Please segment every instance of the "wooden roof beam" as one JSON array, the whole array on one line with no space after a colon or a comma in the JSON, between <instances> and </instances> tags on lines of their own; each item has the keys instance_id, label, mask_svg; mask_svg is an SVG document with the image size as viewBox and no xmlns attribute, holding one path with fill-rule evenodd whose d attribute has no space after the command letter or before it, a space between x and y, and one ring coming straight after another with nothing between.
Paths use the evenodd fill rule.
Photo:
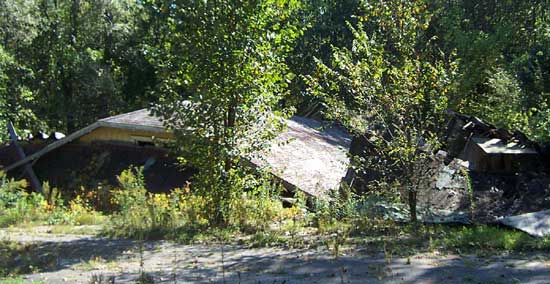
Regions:
<instances>
[{"instance_id":1,"label":"wooden roof beam","mask_svg":"<svg viewBox=\"0 0 550 284\"><path fill-rule=\"evenodd\" d=\"M40 181L33 170L32 165L27 163L24 167L25 174L27 178L30 182L32 188L39 193L43 193L42 185ZM8 121L8 129L12 146L14 147L19 159L24 160L26 159L26 155L24 151L18 143L18 137L15 129L12 123Z\"/></svg>"}]
</instances>

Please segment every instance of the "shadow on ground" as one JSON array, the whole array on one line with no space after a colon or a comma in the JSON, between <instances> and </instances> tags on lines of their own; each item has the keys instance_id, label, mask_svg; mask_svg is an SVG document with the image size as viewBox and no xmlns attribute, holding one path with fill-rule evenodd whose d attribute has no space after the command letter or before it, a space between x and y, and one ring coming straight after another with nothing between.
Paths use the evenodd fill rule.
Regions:
<instances>
[{"instance_id":1,"label":"shadow on ground","mask_svg":"<svg viewBox=\"0 0 550 284\"><path fill-rule=\"evenodd\" d=\"M114 277L116 283L135 283L143 271L154 281L149 283L307 283L445 283L483 283L502 284L513 283L550 284L550 264L548 255L518 255L499 257L487 257L423 254L405 258L399 257L393 258L382 253L374 254L361 253L359 248L349 251L337 260L323 247L302 250L279 248L250 248L232 245L180 245L161 241L144 243L141 255L136 241L87 238L60 241L45 241L26 248L28 252L23 252L37 260L48 255L52 256L56 263L43 267L36 267L40 272L24 276L29 281L42 279L49 283L89 283L93 275L102 275L106 278ZM114 263L113 267L90 267L86 269L78 268L83 262L97 257L107 262Z\"/></svg>"},{"instance_id":2,"label":"shadow on ground","mask_svg":"<svg viewBox=\"0 0 550 284\"><path fill-rule=\"evenodd\" d=\"M59 270L66 269L83 262L95 259L102 259L108 261L118 260L127 251L135 247L135 242L130 240L113 240L93 238L83 238L63 241L47 241L43 242L39 241L35 242L27 241L20 243L16 241L4 241L0 246L4 256L0 258L0 269L4 269L6 273L21 274L35 272L54 272Z\"/></svg>"}]
</instances>

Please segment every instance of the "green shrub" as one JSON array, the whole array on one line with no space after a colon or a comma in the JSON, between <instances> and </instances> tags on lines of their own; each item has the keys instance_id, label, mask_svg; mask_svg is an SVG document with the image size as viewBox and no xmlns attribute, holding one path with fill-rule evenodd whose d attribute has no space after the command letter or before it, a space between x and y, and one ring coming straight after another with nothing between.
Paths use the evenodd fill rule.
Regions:
<instances>
[{"instance_id":1,"label":"green shrub","mask_svg":"<svg viewBox=\"0 0 550 284\"><path fill-rule=\"evenodd\" d=\"M162 193L158 194L148 193L141 172L140 168L131 168L122 172L118 177L120 188L113 192L114 203L118 206L118 211L112 216L109 228L106 232L108 235L143 238L161 238L188 239L190 235L197 234L210 230L219 224L210 219L213 210L211 196L192 192L190 188L176 189L167 194ZM247 176L232 184L242 186L240 190L232 190L233 194L227 202L228 212L224 212L227 221L223 227L244 232L251 233L267 229L269 225L279 222L298 211L283 208L282 202L275 197L276 188L268 181L258 180L251 176Z\"/></svg>"},{"instance_id":2,"label":"green shrub","mask_svg":"<svg viewBox=\"0 0 550 284\"><path fill-rule=\"evenodd\" d=\"M176 189L168 194L153 194L147 192L141 168L131 168L124 171L117 177L120 187L119 189L113 191L113 203L118 207L118 211L113 214L109 228L106 233L110 235L143 238L155 238L169 236L174 236L175 233L183 228L193 228L208 225L208 221L203 215L206 210L206 203L204 199L199 196L191 195L188 188L184 189Z\"/></svg>"},{"instance_id":3,"label":"green shrub","mask_svg":"<svg viewBox=\"0 0 550 284\"><path fill-rule=\"evenodd\" d=\"M327 199L319 199L315 200L314 207L315 214L313 220L315 225L321 234L328 233L332 233L343 229L352 227L354 223L365 218L369 218L360 211L359 203L361 199L351 192L349 188L344 187L340 190L331 191Z\"/></svg>"},{"instance_id":4,"label":"green shrub","mask_svg":"<svg viewBox=\"0 0 550 284\"><path fill-rule=\"evenodd\" d=\"M0 227L3 227L20 223L27 223L33 221L37 221L41 222L46 220L47 216L46 212L47 212L49 208L48 204L42 195L34 192L29 194L24 190L27 186L26 180L16 181L12 179L9 179L2 173L0 183Z\"/></svg>"},{"instance_id":5,"label":"green shrub","mask_svg":"<svg viewBox=\"0 0 550 284\"><path fill-rule=\"evenodd\" d=\"M0 172L0 208L2 209L12 207L17 201L23 197L23 192L27 185L26 180L16 181L12 179L8 179L5 174Z\"/></svg>"},{"instance_id":6,"label":"green shrub","mask_svg":"<svg viewBox=\"0 0 550 284\"><path fill-rule=\"evenodd\" d=\"M142 168L136 168L134 167L129 169L125 170L117 177L120 187L120 189L115 191L113 195L114 203L119 206L120 212L126 213L136 206L141 206L141 208L145 208L146 198L146 192L144 179L142 171Z\"/></svg>"},{"instance_id":7,"label":"green shrub","mask_svg":"<svg viewBox=\"0 0 550 284\"><path fill-rule=\"evenodd\" d=\"M3 227L18 224L26 224L30 223L41 224L68 224L72 225L89 224L98 224L102 222L104 218L101 214L93 210L79 198L70 202L68 208L64 205L64 201L57 189L50 187L48 183L43 184L44 194L33 192L28 193L26 190L27 185L26 181L16 181L8 179L2 174L0 182L0 227Z\"/></svg>"},{"instance_id":8,"label":"green shrub","mask_svg":"<svg viewBox=\"0 0 550 284\"><path fill-rule=\"evenodd\" d=\"M251 233L264 230L268 228L270 224L282 221L283 213L283 207L282 202L268 195L243 192L240 199L234 200L230 217L230 223L234 226L245 232L249 232Z\"/></svg>"}]
</instances>

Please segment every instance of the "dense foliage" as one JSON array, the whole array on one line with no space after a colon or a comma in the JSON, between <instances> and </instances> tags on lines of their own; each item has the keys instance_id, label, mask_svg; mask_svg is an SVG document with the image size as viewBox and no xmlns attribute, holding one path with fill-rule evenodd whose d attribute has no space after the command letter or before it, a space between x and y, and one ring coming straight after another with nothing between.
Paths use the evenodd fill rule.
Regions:
<instances>
[{"instance_id":1,"label":"dense foliage","mask_svg":"<svg viewBox=\"0 0 550 284\"><path fill-rule=\"evenodd\" d=\"M308 77L311 93L320 96L327 106L325 115L343 123L358 135L365 135L375 152L361 156L374 158L366 165L384 172L394 185L407 187L412 212L416 212L414 198L418 187L422 185L418 178L429 175L418 171L424 168L431 149L419 150L437 145L438 130L444 125L444 112L447 106L447 95L451 88L454 63L448 60L431 45L432 38L427 37L426 32L432 16L428 10L425 1L404 2L400 1L389 1L385 3L367 4L358 29L350 27L354 35L354 40L351 48L335 48L333 58L330 65L319 62L318 73Z\"/></svg>"},{"instance_id":2,"label":"dense foliage","mask_svg":"<svg viewBox=\"0 0 550 284\"><path fill-rule=\"evenodd\" d=\"M216 208L213 218L226 221L226 214L231 200L238 191L235 185L241 183L243 172L236 169L243 159L249 159L254 152L265 147L264 143L274 136L279 125L276 104L287 93L286 86L294 76L285 63L285 56L291 49L290 44L301 32L291 18L295 10L299 8L298 1L233 1L192 1L169 13L166 23L167 38L163 47L156 50L159 70L161 104L155 109L165 120L165 124L175 131L177 139L176 149L184 163L199 169L194 184L196 191L212 197L211 208Z\"/></svg>"},{"instance_id":3,"label":"dense foliage","mask_svg":"<svg viewBox=\"0 0 550 284\"><path fill-rule=\"evenodd\" d=\"M152 105L156 113L164 118L165 125L177 134L175 149L182 163L199 169L193 185L209 205L208 219L229 223L232 208L245 189L262 187L241 166L257 150L264 149L280 128L280 118L295 110L300 114L336 120L373 144L369 161L359 161L359 167L380 167L387 175L379 183L407 189L411 201L420 184L418 167L438 145L446 107L481 117L498 126L521 131L534 140L545 143L550 142L550 1L400 0L216 0L169 1L159 0L0 0L0 139L6 139L6 123L11 120L20 132L41 130L71 132L101 117Z\"/></svg>"},{"instance_id":4,"label":"dense foliage","mask_svg":"<svg viewBox=\"0 0 550 284\"><path fill-rule=\"evenodd\" d=\"M164 1L2 0L0 6L0 102L2 106L2 129L9 118L19 129L72 131L98 118L158 102L159 97L175 93L184 97L196 94L199 82L189 79L207 74L212 79L234 71L254 72L230 61L220 61L223 55L234 61L247 55L229 51L244 50L246 38L251 47L261 45L263 54L287 46L286 54L274 53L285 60L290 70L280 70L282 76L289 79L291 94L284 96L283 105L297 107L301 114L311 114L323 109L320 99L309 93L302 75L312 75L316 68L314 57L328 64L333 52L332 47L351 48L354 37L350 26L357 28L377 6L389 8L404 1L317 0L289 1L240 1L236 2L198 1ZM459 75L453 82L457 91L448 94L449 106L463 112L477 115L501 126L520 129L539 141L548 141L548 107L550 80L550 28L548 0L482 2L470 0L446 1L423 1L422 17L430 16L431 20L424 28L425 37L447 57L456 52ZM393 12L385 23L405 27L416 25L420 19ZM363 26L366 35L380 34L378 41L385 41L394 35L386 33L390 27L378 25ZM249 65L253 62L264 64L269 57L245 57ZM222 74L211 74L214 63L228 67ZM214 45L220 48L231 41L236 44L222 54ZM402 38L402 42L412 44L418 39ZM248 49L254 53L259 56L259 49ZM199 64L202 68L188 68ZM213 83L205 79L203 85ZM257 7L264 7L265 11L259 11ZM276 94L281 90L268 90Z\"/></svg>"},{"instance_id":5,"label":"dense foliage","mask_svg":"<svg viewBox=\"0 0 550 284\"><path fill-rule=\"evenodd\" d=\"M459 61L460 77L456 81L457 91L450 96L450 106L460 111L484 118L498 126L524 131L529 137L548 143L548 122L550 118L548 111L550 79L550 58L548 53L550 40L550 2L546 0L524 1L481 1L461 0L463 1L432 1L433 10L438 12L430 31L438 38L438 46L447 53L456 50Z\"/></svg>"}]
</instances>

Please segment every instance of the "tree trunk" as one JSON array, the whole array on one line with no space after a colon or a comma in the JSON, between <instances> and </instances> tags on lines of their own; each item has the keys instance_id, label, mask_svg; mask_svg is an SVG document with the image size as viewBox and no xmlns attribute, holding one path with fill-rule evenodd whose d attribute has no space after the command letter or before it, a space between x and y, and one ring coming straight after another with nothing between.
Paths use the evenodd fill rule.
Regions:
<instances>
[{"instance_id":1,"label":"tree trunk","mask_svg":"<svg viewBox=\"0 0 550 284\"><path fill-rule=\"evenodd\" d=\"M225 125L225 130L226 140L232 137L227 137L233 135L233 129L235 125L236 116L235 112L236 112L234 103L231 103L227 110L227 115ZM232 168L233 164L231 157L227 157L225 163L225 168L226 174ZM232 147L235 145L226 145L226 147Z\"/></svg>"},{"instance_id":2,"label":"tree trunk","mask_svg":"<svg viewBox=\"0 0 550 284\"><path fill-rule=\"evenodd\" d=\"M72 1L71 12L71 25L70 44L74 47L76 46L78 31L78 14L80 7L80 0L74 0Z\"/></svg>"},{"instance_id":3,"label":"tree trunk","mask_svg":"<svg viewBox=\"0 0 550 284\"><path fill-rule=\"evenodd\" d=\"M410 214L410 220L413 224L417 222L417 193L415 188L409 187L408 190L408 198Z\"/></svg>"},{"instance_id":4,"label":"tree trunk","mask_svg":"<svg viewBox=\"0 0 550 284\"><path fill-rule=\"evenodd\" d=\"M112 53L113 49L113 36L112 32L114 23L113 18L113 14L109 11L105 11L104 15L106 22L105 38L104 51L104 62L108 67L111 63L111 61L113 57Z\"/></svg>"}]
</instances>

